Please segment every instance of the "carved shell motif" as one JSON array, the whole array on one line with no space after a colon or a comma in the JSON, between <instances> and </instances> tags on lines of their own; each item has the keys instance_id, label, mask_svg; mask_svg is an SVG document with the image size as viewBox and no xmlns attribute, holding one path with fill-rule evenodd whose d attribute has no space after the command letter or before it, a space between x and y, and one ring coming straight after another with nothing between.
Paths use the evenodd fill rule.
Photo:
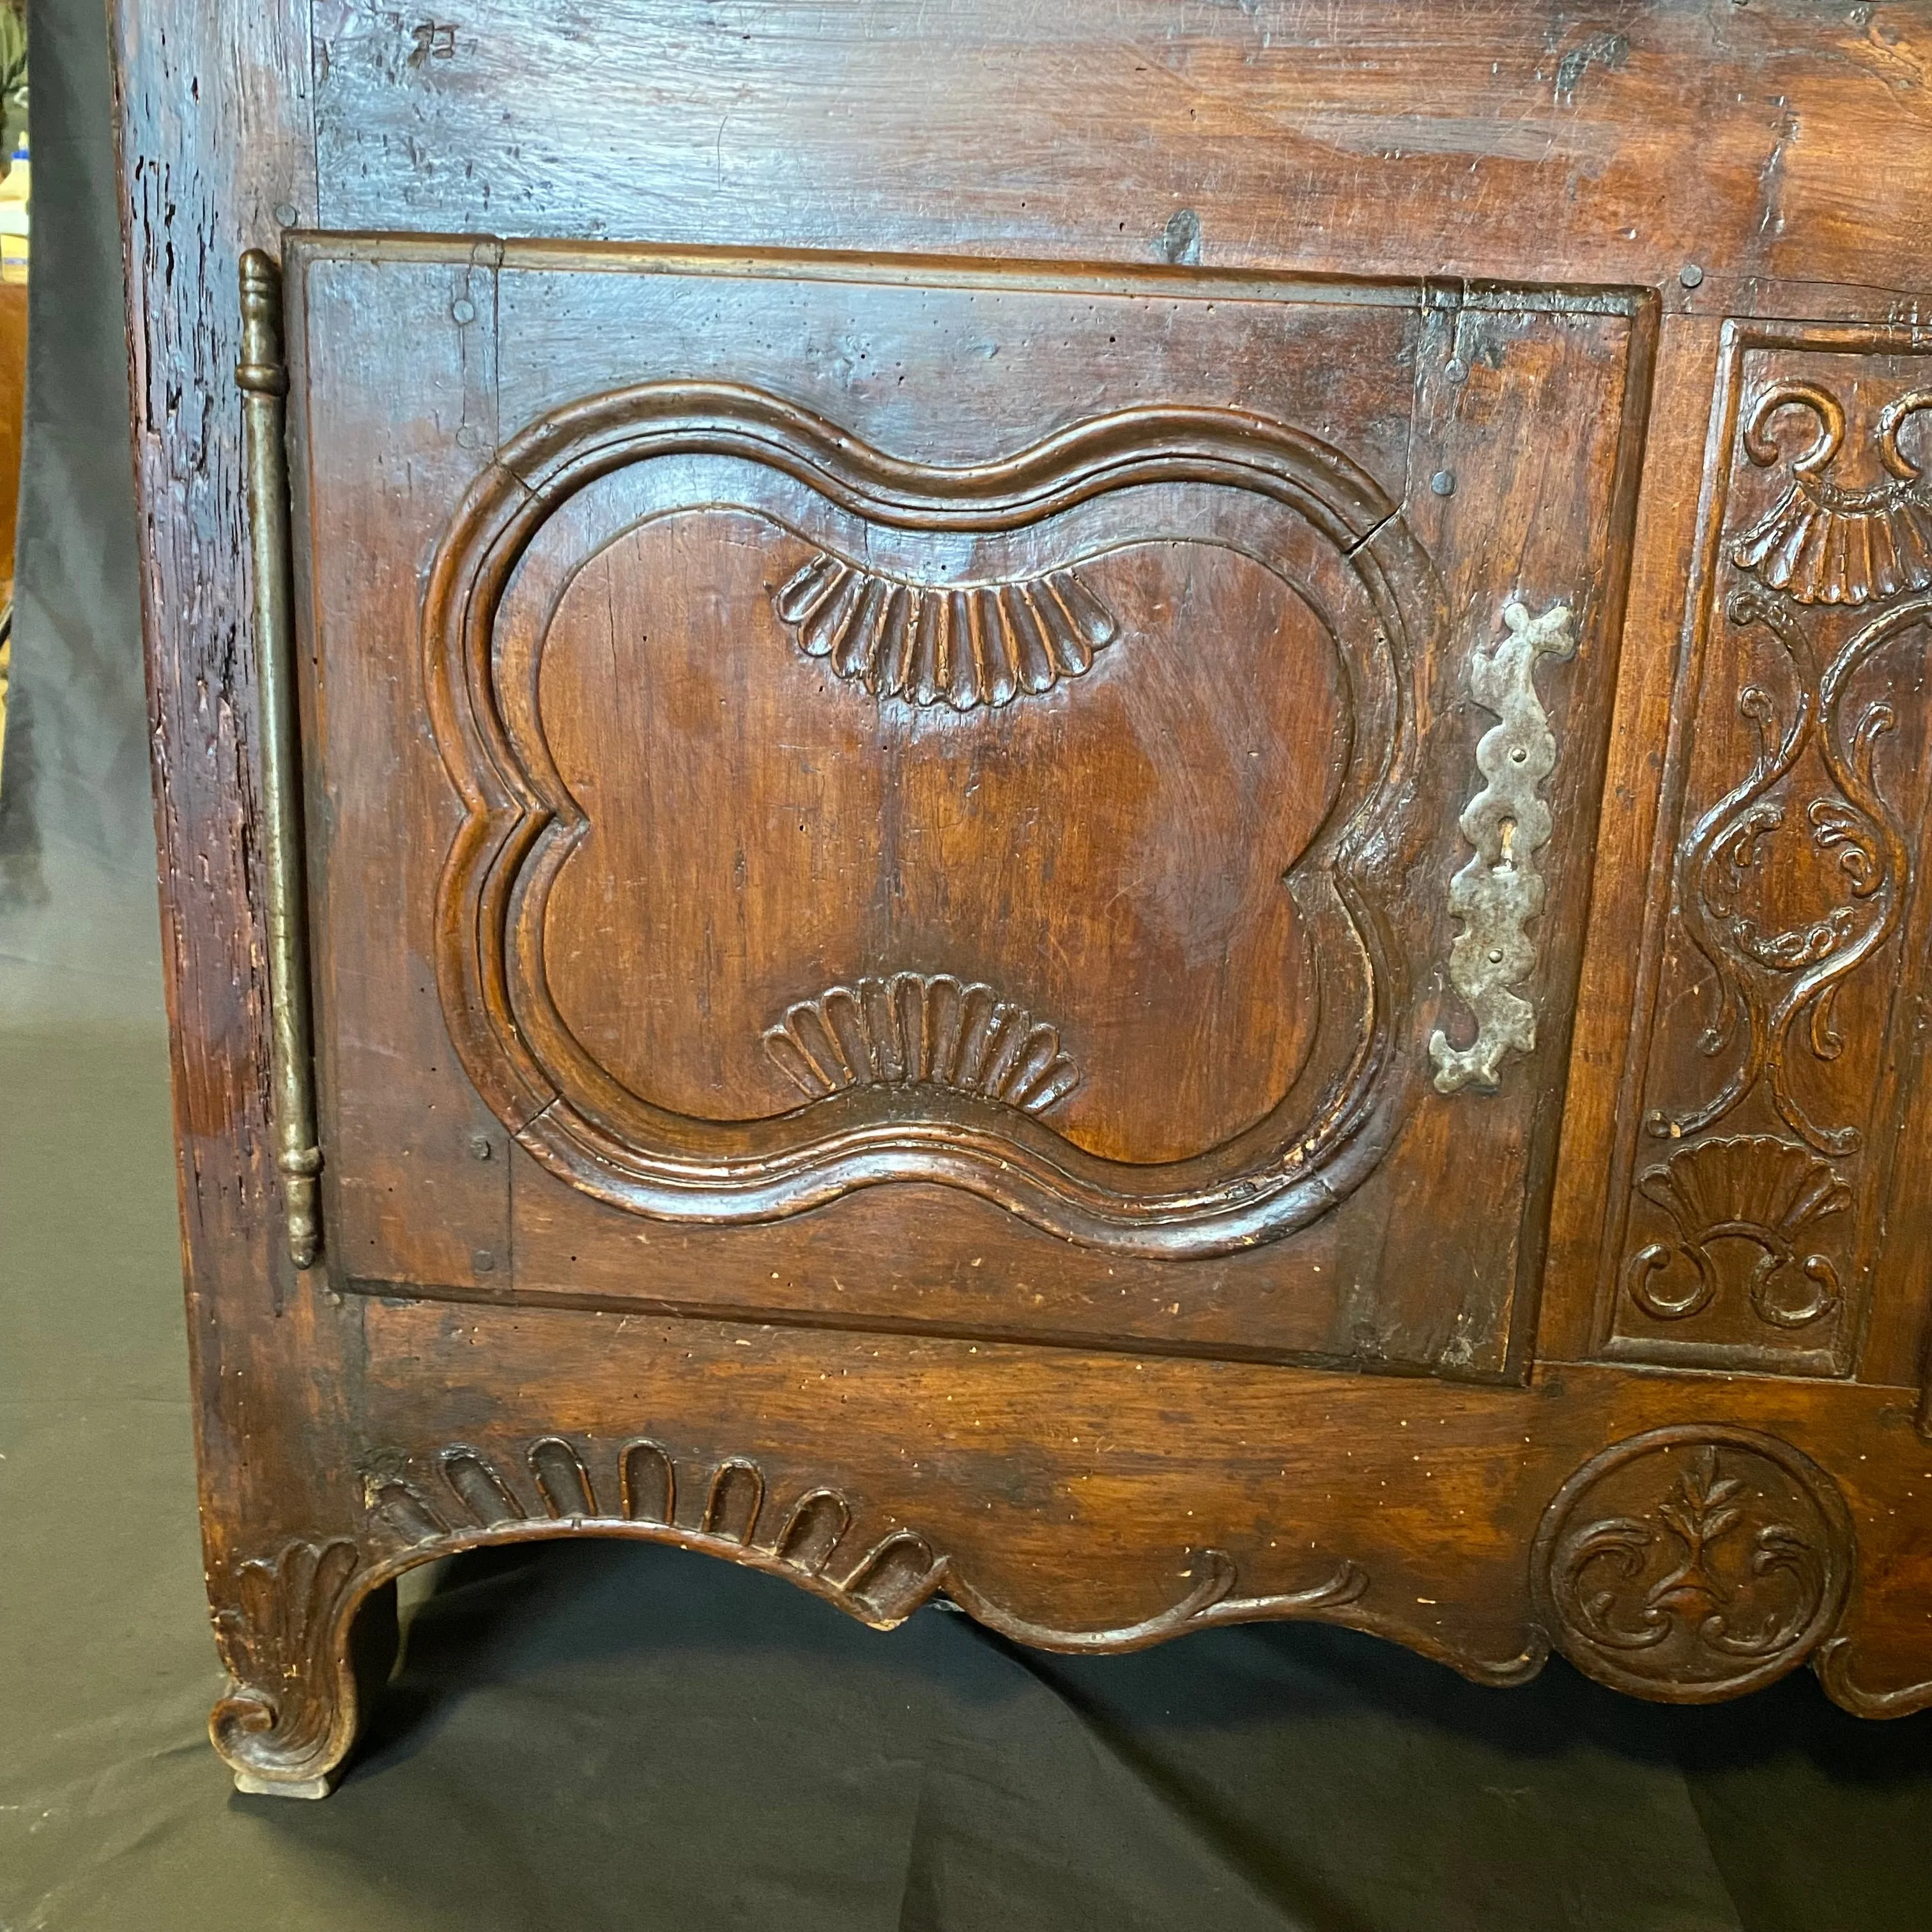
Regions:
<instances>
[{"instance_id":1,"label":"carved shell motif","mask_svg":"<svg viewBox=\"0 0 1932 1932\"><path fill-rule=\"evenodd\" d=\"M1706 1141L1679 1150L1642 1175L1638 1184L1641 1195L1669 1214L1679 1232L1678 1256L1690 1264L1694 1280L1684 1292L1672 1294L1664 1285L1670 1251L1656 1244L1636 1251L1625 1263L1625 1284L1641 1309L1658 1320L1676 1320L1701 1312L1717 1295L1720 1285L1711 1244L1723 1240L1743 1240L1760 1250L1748 1283L1752 1304L1761 1318L1780 1328L1807 1327L1837 1307L1840 1289L1836 1267L1826 1254L1801 1254L1816 1224L1851 1206L1852 1192L1833 1168L1802 1146L1762 1136Z\"/></svg>"},{"instance_id":2,"label":"carved shell motif","mask_svg":"<svg viewBox=\"0 0 1932 1932\"><path fill-rule=\"evenodd\" d=\"M1907 417L1932 406L1932 391L1900 396L1880 413L1875 434L1879 456L1892 481L1856 491L1835 486L1826 477L1844 441L1844 408L1834 396L1813 384L1789 381L1769 386L1753 404L1744 429L1744 449L1754 464L1766 468L1778 460L1778 448L1764 434L1771 416L1788 406L1810 410L1820 427L1810 448L1791 461L1790 485L1770 511L1735 541L1731 554L1736 564L1802 604L1858 606L1932 585L1932 491L1899 446L1899 433Z\"/></svg>"},{"instance_id":3,"label":"carved shell motif","mask_svg":"<svg viewBox=\"0 0 1932 1932\"><path fill-rule=\"evenodd\" d=\"M861 1085L929 1083L999 1100L1032 1114L1042 1114L1078 1084L1078 1070L1062 1049L1058 1030L980 984L965 984L951 976L903 973L885 980L864 979L794 1005L762 1037L770 1058L804 1094L814 1099Z\"/></svg>"},{"instance_id":4,"label":"carved shell motif","mask_svg":"<svg viewBox=\"0 0 1932 1932\"><path fill-rule=\"evenodd\" d=\"M1082 676L1117 634L1116 620L1070 568L1026 581L925 586L895 580L823 552L816 554L773 593L773 607L808 656L828 661L837 675L872 692L927 707L943 703L962 712L1007 703L1019 693L1043 694L1063 679Z\"/></svg>"},{"instance_id":5,"label":"carved shell motif","mask_svg":"<svg viewBox=\"0 0 1932 1932\"><path fill-rule=\"evenodd\" d=\"M1639 1183L1642 1194L1670 1212L1687 1239L1702 1244L1727 1228L1748 1228L1795 1239L1806 1226L1849 1205L1850 1192L1831 1166L1802 1147L1762 1136L1706 1142L1676 1153L1663 1166L1648 1170Z\"/></svg>"}]
</instances>

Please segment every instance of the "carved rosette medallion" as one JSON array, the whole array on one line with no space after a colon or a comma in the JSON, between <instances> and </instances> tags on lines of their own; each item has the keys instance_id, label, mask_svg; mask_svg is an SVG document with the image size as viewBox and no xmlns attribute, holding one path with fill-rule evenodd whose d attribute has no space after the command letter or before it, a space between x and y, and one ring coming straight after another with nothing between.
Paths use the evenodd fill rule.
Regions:
<instances>
[{"instance_id":1,"label":"carved rosette medallion","mask_svg":"<svg viewBox=\"0 0 1932 1932\"><path fill-rule=\"evenodd\" d=\"M1749 1430L1692 1424L1656 1430L1618 1444L1586 1463L1561 1490L1546 1510L1532 1553L1532 1580L1547 1632L1577 1668L1610 1687L1658 1700L1700 1703L1733 1696L1768 1684L1804 1661L1829 1634L1843 1607L1852 1574L1855 1544L1849 1514L1832 1479L1787 1442Z\"/></svg>"}]
</instances>

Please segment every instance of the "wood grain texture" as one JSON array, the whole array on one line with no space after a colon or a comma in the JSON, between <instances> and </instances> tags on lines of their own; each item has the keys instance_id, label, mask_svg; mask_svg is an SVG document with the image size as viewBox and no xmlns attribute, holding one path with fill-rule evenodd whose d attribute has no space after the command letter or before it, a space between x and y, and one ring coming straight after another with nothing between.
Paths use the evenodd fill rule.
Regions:
<instances>
[{"instance_id":1,"label":"wood grain texture","mask_svg":"<svg viewBox=\"0 0 1932 1932\"><path fill-rule=\"evenodd\" d=\"M906 14L874 8L654 6L599 17L594 28L507 0L452 5L434 52L421 56L412 19L352 0L317 8L319 140L329 225L802 246L848 245L916 232L927 251L1064 255L1076 236L1082 254L1144 262L1182 253L1210 266L1288 265L1355 272L1537 278L1552 260L1580 262L1593 280L1682 290L1685 264L1702 272L1690 302L1702 312L1758 312L1766 283L1856 285L1881 303L1917 293L1910 265L1926 250L1925 22L1910 8L1691 0L1556 10L1538 4L1390 10L1372 0L1078 7L1046 14L1018 0L956 0Z\"/></svg>"},{"instance_id":2,"label":"wood grain texture","mask_svg":"<svg viewBox=\"0 0 1932 1932\"><path fill-rule=\"evenodd\" d=\"M475 1544L580 1532L642 1536L800 1582L888 1626L940 1590L1022 1641L1103 1651L1220 1622L1315 1616L1512 1682L1558 1649L1637 1695L1736 1695L1806 1662L1872 1716L1932 1702L1924 982L1925 24L1910 9L1691 1L122 8L116 17L149 687L211 1605L233 1690L216 1742L250 1790L324 1792L353 1743L380 1609L410 1564ZM300 674L326 1223L323 1265L297 1276L279 1240L239 415L236 262L277 248L286 271ZM1556 752L1523 784L1483 671L1517 603L1572 610L1576 649L1534 674ZM1468 956L1482 868L1549 819L1541 908ZM1444 1093L1427 1043L1478 1036L1471 988L1510 1020L1484 1078Z\"/></svg>"}]
</instances>

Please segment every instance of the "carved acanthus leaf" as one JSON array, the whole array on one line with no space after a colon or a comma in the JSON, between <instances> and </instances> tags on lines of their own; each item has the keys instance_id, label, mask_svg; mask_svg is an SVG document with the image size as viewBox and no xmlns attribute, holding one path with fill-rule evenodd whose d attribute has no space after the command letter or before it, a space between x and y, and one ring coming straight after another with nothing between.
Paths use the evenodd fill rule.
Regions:
<instances>
[{"instance_id":1,"label":"carved acanthus leaf","mask_svg":"<svg viewBox=\"0 0 1932 1932\"><path fill-rule=\"evenodd\" d=\"M234 1684L210 1715L210 1735L249 1789L292 1790L302 1796L320 1796L339 1751L337 1733L345 1730L350 1720L325 1687L340 1665L332 1635L361 1562L356 1545L346 1538L320 1540L292 1540L272 1558L244 1562L235 1572L234 1604L215 1616L218 1642Z\"/></svg>"}]
</instances>

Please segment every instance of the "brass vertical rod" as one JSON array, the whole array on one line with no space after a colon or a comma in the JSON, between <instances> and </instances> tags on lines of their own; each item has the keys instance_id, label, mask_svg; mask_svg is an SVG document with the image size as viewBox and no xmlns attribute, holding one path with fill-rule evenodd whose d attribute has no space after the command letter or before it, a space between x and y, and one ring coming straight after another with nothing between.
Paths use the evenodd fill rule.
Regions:
<instances>
[{"instance_id":1,"label":"brass vertical rod","mask_svg":"<svg viewBox=\"0 0 1932 1932\"><path fill-rule=\"evenodd\" d=\"M289 494L285 435L287 373L283 355L281 277L277 264L264 251L249 250L240 260L241 361L236 376L243 396L246 496L253 568L262 824L266 868L275 1145L278 1167L283 1178L289 1252L298 1270L314 1266L321 1244L316 1181L322 1162L316 1136L299 789L299 747L296 703Z\"/></svg>"}]
</instances>

